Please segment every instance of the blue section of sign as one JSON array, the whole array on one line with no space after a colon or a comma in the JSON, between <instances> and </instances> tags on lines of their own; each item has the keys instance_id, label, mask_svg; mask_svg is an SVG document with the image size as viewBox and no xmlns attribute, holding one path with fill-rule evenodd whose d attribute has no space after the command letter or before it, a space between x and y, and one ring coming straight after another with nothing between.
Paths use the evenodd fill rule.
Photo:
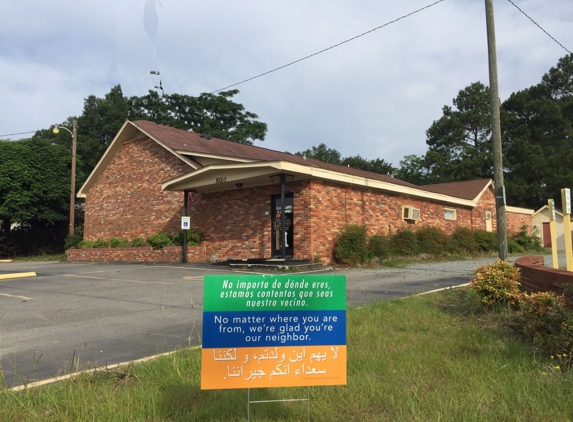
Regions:
<instances>
[{"instance_id":1,"label":"blue section of sign","mask_svg":"<svg viewBox=\"0 0 573 422\"><path fill-rule=\"evenodd\" d=\"M289 346L346 345L346 310L317 310L315 311L272 311L250 312L203 312L203 348Z\"/></svg>"}]
</instances>

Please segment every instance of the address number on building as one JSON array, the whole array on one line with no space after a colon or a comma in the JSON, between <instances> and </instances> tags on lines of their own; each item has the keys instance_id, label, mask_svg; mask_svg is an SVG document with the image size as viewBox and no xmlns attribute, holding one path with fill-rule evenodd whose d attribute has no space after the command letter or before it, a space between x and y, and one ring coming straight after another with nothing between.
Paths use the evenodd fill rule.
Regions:
<instances>
[{"instance_id":1,"label":"address number on building","mask_svg":"<svg viewBox=\"0 0 573 422\"><path fill-rule=\"evenodd\" d=\"M216 179L216 183L222 183L226 182L227 178L225 177L217 177Z\"/></svg>"}]
</instances>

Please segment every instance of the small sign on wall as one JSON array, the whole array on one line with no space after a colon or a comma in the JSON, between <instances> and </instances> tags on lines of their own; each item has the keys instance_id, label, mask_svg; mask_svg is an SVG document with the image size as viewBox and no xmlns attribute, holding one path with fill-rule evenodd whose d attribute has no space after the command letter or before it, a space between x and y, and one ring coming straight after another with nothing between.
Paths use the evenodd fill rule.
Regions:
<instances>
[{"instance_id":1,"label":"small sign on wall","mask_svg":"<svg viewBox=\"0 0 573 422\"><path fill-rule=\"evenodd\" d=\"M189 230L190 228L190 217L188 216L185 216L181 217L181 229L185 230Z\"/></svg>"}]
</instances>

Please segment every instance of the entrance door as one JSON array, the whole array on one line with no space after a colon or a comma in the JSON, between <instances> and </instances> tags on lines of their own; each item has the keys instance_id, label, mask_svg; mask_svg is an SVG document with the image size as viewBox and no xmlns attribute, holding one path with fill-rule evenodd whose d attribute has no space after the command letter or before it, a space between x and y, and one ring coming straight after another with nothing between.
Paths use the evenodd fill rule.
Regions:
<instances>
[{"instance_id":1,"label":"entrance door","mask_svg":"<svg viewBox=\"0 0 573 422\"><path fill-rule=\"evenodd\" d=\"M271 228L272 226L271 235L271 253L273 257L282 257L282 249L283 241L286 241L285 246L285 253L286 257L293 257L293 241L294 237L293 234L294 230L293 225L293 193L285 193L285 230L284 239L282 239L281 213L282 213L281 195L273 195L271 199Z\"/></svg>"},{"instance_id":2,"label":"entrance door","mask_svg":"<svg viewBox=\"0 0 573 422\"><path fill-rule=\"evenodd\" d=\"M543 222L542 228L543 230L542 236L543 238L543 247L546 248L552 248L551 239L550 222Z\"/></svg>"}]
</instances>

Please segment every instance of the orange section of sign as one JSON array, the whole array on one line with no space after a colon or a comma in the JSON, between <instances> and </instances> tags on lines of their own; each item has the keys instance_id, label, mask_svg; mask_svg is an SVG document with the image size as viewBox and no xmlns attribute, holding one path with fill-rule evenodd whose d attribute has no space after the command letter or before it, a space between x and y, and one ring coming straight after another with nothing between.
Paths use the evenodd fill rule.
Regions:
<instances>
[{"instance_id":1,"label":"orange section of sign","mask_svg":"<svg viewBox=\"0 0 573 422\"><path fill-rule=\"evenodd\" d=\"M271 388L276 387L347 385L347 363L346 346L327 346L309 346L234 348L215 348L202 350L201 389Z\"/></svg>"}]
</instances>

